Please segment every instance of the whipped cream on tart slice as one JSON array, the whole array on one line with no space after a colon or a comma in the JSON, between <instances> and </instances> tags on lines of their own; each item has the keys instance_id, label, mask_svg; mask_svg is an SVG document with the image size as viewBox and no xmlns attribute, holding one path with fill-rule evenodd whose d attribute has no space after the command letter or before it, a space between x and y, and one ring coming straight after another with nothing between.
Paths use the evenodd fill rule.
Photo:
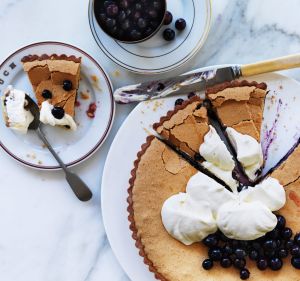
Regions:
<instances>
[{"instance_id":1,"label":"whipped cream on tart slice","mask_svg":"<svg viewBox=\"0 0 300 281\"><path fill-rule=\"evenodd\" d=\"M10 85L4 90L4 94L1 98L2 102L2 108L5 122L7 127L18 133L22 134L26 134L30 125L34 119L32 113L26 107L28 103L26 99L26 93L21 90L15 89Z\"/></svg>"},{"instance_id":2,"label":"whipped cream on tart slice","mask_svg":"<svg viewBox=\"0 0 300 281\"><path fill-rule=\"evenodd\" d=\"M76 130L77 126L74 120L75 110L75 105L80 78L81 59L74 56L58 55L54 54L52 55L44 55L40 56L34 55L25 56L22 60L24 71L26 72L31 83L36 96L37 101L41 111L41 122L54 126L65 126L72 130Z\"/></svg>"},{"instance_id":3,"label":"whipped cream on tart slice","mask_svg":"<svg viewBox=\"0 0 300 281\"><path fill-rule=\"evenodd\" d=\"M244 81L232 81L211 87L206 90L206 96L211 104L211 108L223 129L235 151L237 159L241 164L247 177L253 182L257 179L261 172L264 163L260 138L265 99L267 92L267 87L265 83L250 82Z\"/></svg>"}]
</instances>

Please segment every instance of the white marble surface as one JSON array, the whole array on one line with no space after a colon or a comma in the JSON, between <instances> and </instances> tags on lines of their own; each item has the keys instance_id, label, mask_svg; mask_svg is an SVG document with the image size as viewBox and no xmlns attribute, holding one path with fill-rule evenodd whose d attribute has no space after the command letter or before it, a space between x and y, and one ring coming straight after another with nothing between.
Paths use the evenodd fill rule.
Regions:
<instances>
[{"instance_id":1,"label":"white marble surface","mask_svg":"<svg viewBox=\"0 0 300 281\"><path fill-rule=\"evenodd\" d=\"M117 106L116 120L110 136L102 148L89 160L74 169L91 187L95 195L90 203L82 203L74 199L60 172L47 173L34 171L17 164L1 150L0 154L0 281L92 281L97 280L124 281L128 279L116 260L107 241L101 218L100 193L101 175L106 155L114 135L126 116L131 110L133 106ZM211 32L204 47L192 61L173 74L186 71L201 66L226 63L244 63L299 52L300 48L300 1L296 0L212 0L214 16ZM145 79L145 77L134 75L124 71L108 60L98 48L90 32L87 16L88 0L0 0L0 62L19 47L34 42L48 40L62 41L76 45L94 56L111 75L115 87ZM292 77L300 79L300 70L293 70L286 72ZM116 69L121 70L121 76L117 78L112 75ZM94 173L90 167L97 168L98 173Z\"/></svg>"}]
</instances>

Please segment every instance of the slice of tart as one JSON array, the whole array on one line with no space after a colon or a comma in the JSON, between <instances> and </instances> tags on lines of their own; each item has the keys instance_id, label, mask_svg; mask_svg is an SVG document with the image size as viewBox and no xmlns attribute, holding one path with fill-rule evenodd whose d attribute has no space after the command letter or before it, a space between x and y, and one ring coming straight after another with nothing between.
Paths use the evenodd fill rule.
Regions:
<instances>
[{"instance_id":1,"label":"slice of tart","mask_svg":"<svg viewBox=\"0 0 300 281\"><path fill-rule=\"evenodd\" d=\"M41 113L40 120L46 124L64 126L71 128L72 130L76 130L77 126L74 120L75 110L74 111L75 105L78 87L79 87L80 73L81 59L74 56L58 55L55 54L51 55L44 55L40 56L34 55L25 56L22 60L24 70L27 74L34 90Z\"/></svg>"},{"instance_id":2,"label":"slice of tart","mask_svg":"<svg viewBox=\"0 0 300 281\"><path fill-rule=\"evenodd\" d=\"M228 187L234 191L237 191L238 183L233 177L233 171L235 167L235 163L230 153L214 128L210 123L205 105L199 97L195 96L190 99L175 107L174 111L169 111L166 116L162 117L159 122L154 124L153 127L159 135L179 151L187 154L191 157L200 162L202 166L224 182ZM213 151L214 155L209 157Z\"/></svg>"},{"instance_id":3,"label":"slice of tart","mask_svg":"<svg viewBox=\"0 0 300 281\"><path fill-rule=\"evenodd\" d=\"M153 137L148 137L146 144L142 145L142 149L138 154L138 158L134 163L134 168L131 174L128 202L128 207L130 226L140 254L144 259L145 264L149 266L149 270L154 273L157 279L164 281L196 281L203 280L212 281L219 280L238 281L240 278L237 269L231 267L224 270L216 262L214 268L210 270L204 270L201 266L201 262L207 258L207 247L202 243L194 243L190 245L185 245L174 238L168 233L163 224L161 214L164 202L172 196L179 194L183 199L182 204L185 204L183 195L186 190L187 184L191 177L197 174L197 171L188 163L181 158L177 153L170 149L162 142ZM268 280L277 281L286 280L287 275L289 280L295 281L299 280L299 272L287 264L279 271L270 271L272 270L261 271L257 269L255 262L247 261L247 267L251 273L251 280ZM182 227L187 227L194 228L194 225L189 225L184 220L180 226L173 225L175 229ZM199 195L204 194L206 197L204 189ZM190 212L191 220L193 220L193 214ZM294 229L296 231L299 225L296 225Z\"/></svg>"},{"instance_id":4,"label":"slice of tart","mask_svg":"<svg viewBox=\"0 0 300 281\"><path fill-rule=\"evenodd\" d=\"M206 97L211 103L212 109L228 137L236 153L237 159L239 160L243 167L247 176L253 181L258 177L264 163L260 141L262 123L265 99L267 92L267 85L264 83L251 82L245 81L231 81L211 87L206 90Z\"/></svg>"},{"instance_id":5,"label":"slice of tart","mask_svg":"<svg viewBox=\"0 0 300 281\"><path fill-rule=\"evenodd\" d=\"M174 110L168 112L166 116L162 117L159 122L154 124L153 127L156 132L179 149L192 157L199 153L200 146L204 141L204 137L209 130L209 124L206 107L202 106L202 100L196 96L186 101L181 105L176 106Z\"/></svg>"}]
</instances>

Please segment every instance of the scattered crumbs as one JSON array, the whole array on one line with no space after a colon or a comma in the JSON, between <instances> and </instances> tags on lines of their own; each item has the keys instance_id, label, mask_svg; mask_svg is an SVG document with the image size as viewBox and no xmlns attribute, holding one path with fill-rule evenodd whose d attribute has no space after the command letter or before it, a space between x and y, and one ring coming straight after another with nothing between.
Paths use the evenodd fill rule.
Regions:
<instances>
[{"instance_id":1,"label":"scattered crumbs","mask_svg":"<svg viewBox=\"0 0 300 281\"><path fill-rule=\"evenodd\" d=\"M80 97L84 100L86 100L90 99L90 95L87 91L85 92L81 91L80 93Z\"/></svg>"},{"instance_id":2,"label":"scattered crumbs","mask_svg":"<svg viewBox=\"0 0 300 281\"><path fill-rule=\"evenodd\" d=\"M32 160L36 159L36 157L35 153L29 153L25 155L27 156L25 157L29 158L34 159Z\"/></svg>"},{"instance_id":3,"label":"scattered crumbs","mask_svg":"<svg viewBox=\"0 0 300 281\"><path fill-rule=\"evenodd\" d=\"M42 144L42 148L45 149L48 147L44 144Z\"/></svg>"},{"instance_id":4,"label":"scattered crumbs","mask_svg":"<svg viewBox=\"0 0 300 281\"><path fill-rule=\"evenodd\" d=\"M118 70L113 71L112 75L115 77L120 77L121 76L121 72L117 69Z\"/></svg>"},{"instance_id":5,"label":"scattered crumbs","mask_svg":"<svg viewBox=\"0 0 300 281\"><path fill-rule=\"evenodd\" d=\"M143 115L145 113L142 109L141 112Z\"/></svg>"},{"instance_id":6,"label":"scattered crumbs","mask_svg":"<svg viewBox=\"0 0 300 281\"><path fill-rule=\"evenodd\" d=\"M276 96L272 95L271 98L271 102L273 105L276 101Z\"/></svg>"},{"instance_id":7,"label":"scattered crumbs","mask_svg":"<svg viewBox=\"0 0 300 281\"><path fill-rule=\"evenodd\" d=\"M164 100L161 101L157 100L156 100L153 105L153 109L151 109L155 112L156 112L158 108L162 107L164 103Z\"/></svg>"},{"instance_id":8,"label":"scattered crumbs","mask_svg":"<svg viewBox=\"0 0 300 281\"><path fill-rule=\"evenodd\" d=\"M151 101L152 100L148 100L144 102L147 106Z\"/></svg>"},{"instance_id":9,"label":"scattered crumbs","mask_svg":"<svg viewBox=\"0 0 300 281\"><path fill-rule=\"evenodd\" d=\"M81 103L77 100L76 99L75 105L76 107L80 107Z\"/></svg>"},{"instance_id":10,"label":"scattered crumbs","mask_svg":"<svg viewBox=\"0 0 300 281\"><path fill-rule=\"evenodd\" d=\"M90 104L87 111L86 112L87 116L92 119L93 118L95 117L95 113L97 109L97 106L94 102Z\"/></svg>"},{"instance_id":11,"label":"scattered crumbs","mask_svg":"<svg viewBox=\"0 0 300 281\"><path fill-rule=\"evenodd\" d=\"M102 89L100 87L99 82L99 78L95 75L91 75L92 83L93 87L94 87L100 91L102 91Z\"/></svg>"},{"instance_id":12,"label":"scattered crumbs","mask_svg":"<svg viewBox=\"0 0 300 281\"><path fill-rule=\"evenodd\" d=\"M279 89L282 90L283 88L282 84L281 86L280 84Z\"/></svg>"},{"instance_id":13,"label":"scattered crumbs","mask_svg":"<svg viewBox=\"0 0 300 281\"><path fill-rule=\"evenodd\" d=\"M148 135L152 135L152 134L148 129L144 127L143 129Z\"/></svg>"},{"instance_id":14,"label":"scattered crumbs","mask_svg":"<svg viewBox=\"0 0 300 281\"><path fill-rule=\"evenodd\" d=\"M43 163L40 159L38 162L39 165L42 165Z\"/></svg>"},{"instance_id":15,"label":"scattered crumbs","mask_svg":"<svg viewBox=\"0 0 300 281\"><path fill-rule=\"evenodd\" d=\"M269 106L267 106L267 108L269 111L271 107Z\"/></svg>"}]
</instances>

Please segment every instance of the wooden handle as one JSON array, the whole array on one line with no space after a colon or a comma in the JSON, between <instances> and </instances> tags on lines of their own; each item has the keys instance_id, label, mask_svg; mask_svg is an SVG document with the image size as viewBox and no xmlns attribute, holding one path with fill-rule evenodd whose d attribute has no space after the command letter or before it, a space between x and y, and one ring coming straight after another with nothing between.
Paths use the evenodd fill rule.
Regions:
<instances>
[{"instance_id":1,"label":"wooden handle","mask_svg":"<svg viewBox=\"0 0 300 281\"><path fill-rule=\"evenodd\" d=\"M296 54L278 58L270 60L245 65L241 66L242 76L250 76L259 74L264 73L276 71L300 67L300 53Z\"/></svg>"}]
</instances>

